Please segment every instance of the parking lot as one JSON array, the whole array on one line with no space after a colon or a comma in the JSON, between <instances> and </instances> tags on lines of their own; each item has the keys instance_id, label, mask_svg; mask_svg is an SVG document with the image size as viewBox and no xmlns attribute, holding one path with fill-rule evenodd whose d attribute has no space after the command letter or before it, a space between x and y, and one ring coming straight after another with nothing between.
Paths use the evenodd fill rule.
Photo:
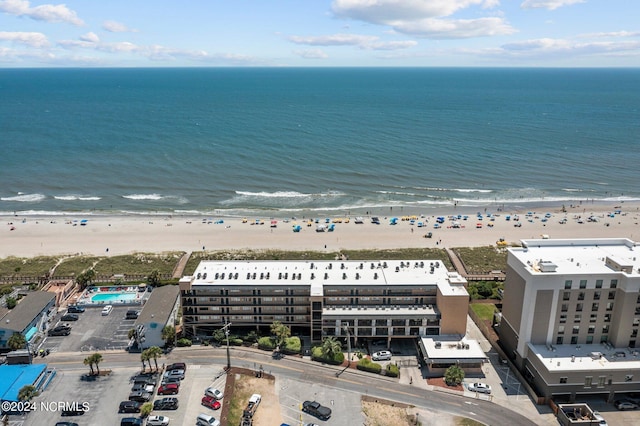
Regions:
<instances>
[{"instance_id":1,"label":"parking lot","mask_svg":"<svg viewBox=\"0 0 640 426\"><path fill-rule=\"evenodd\" d=\"M128 331L133 328L135 320L125 318L126 312L131 309L140 310L142 307L114 306L113 311L107 316L101 316L101 307L87 307L84 313L78 314L79 321L64 322L72 327L71 334L67 336L47 336L40 348L48 349L52 352L92 351L114 349L126 349L128 342ZM64 312L56 316L51 326L52 329L58 322Z\"/></svg>"}]
</instances>

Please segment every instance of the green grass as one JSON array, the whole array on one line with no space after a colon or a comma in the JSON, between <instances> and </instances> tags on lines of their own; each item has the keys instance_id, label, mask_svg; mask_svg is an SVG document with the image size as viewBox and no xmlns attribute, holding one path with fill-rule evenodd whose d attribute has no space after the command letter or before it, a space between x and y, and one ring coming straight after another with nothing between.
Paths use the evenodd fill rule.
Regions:
<instances>
[{"instance_id":1,"label":"green grass","mask_svg":"<svg viewBox=\"0 0 640 426\"><path fill-rule=\"evenodd\" d=\"M94 268L97 275L111 275L115 274L134 275L147 275L156 270L161 274L171 274L184 252L166 252L164 253L138 253L131 255L104 257L98 262Z\"/></svg>"},{"instance_id":2,"label":"green grass","mask_svg":"<svg viewBox=\"0 0 640 426\"><path fill-rule=\"evenodd\" d=\"M468 418L462 418L458 417L455 421L456 426L485 426L485 424Z\"/></svg>"},{"instance_id":3,"label":"green grass","mask_svg":"<svg viewBox=\"0 0 640 426\"><path fill-rule=\"evenodd\" d=\"M6 277L19 276L37 277L45 275L58 261L58 257L46 256L40 256L38 257L28 258L8 257L0 260L0 276Z\"/></svg>"},{"instance_id":4,"label":"green grass","mask_svg":"<svg viewBox=\"0 0 640 426\"><path fill-rule=\"evenodd\" d=\"M483 320L487 320L491 321L496 310L495 305L487 303L485 304L475 303L471 303L471 308L476 314L479 318Z\"/></svg>"},{"instance_id":5,"label":"green grass","mask_svg":"<svg viewBox=\"0 0 640 426\"><path fill-rule=\"evenodd\" d=\"M101 257L85 256L74 256L66 259L60 264L56 268L54 276L76 276L86 270L91 268L95 264L100 261Z\"/></svg>"},{"instance_id":6,"label":"green grass","mask_svg":"<svg viewBox=\"0 0 640 426\"><path fill-rule=\"evenodd\" d=\"M507 252L505 248L499 248L491 246L486 246L484 247L466 247L454 248L453 250L463 262L468 273L487 273L494 270L506 271L507 256Z\"/></svg>"}]
</instances>

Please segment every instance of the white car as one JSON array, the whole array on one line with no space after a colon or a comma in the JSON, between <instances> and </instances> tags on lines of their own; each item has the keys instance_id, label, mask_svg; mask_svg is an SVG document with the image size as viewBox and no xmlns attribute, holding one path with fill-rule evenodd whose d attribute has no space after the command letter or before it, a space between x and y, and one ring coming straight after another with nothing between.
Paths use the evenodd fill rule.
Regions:
<instances>
[{"instance_id":1,"label":"white car","mask_svg":"<svg viewBox=\"0 0 640 426\"><path fill-rule=\"evenodd\" d=\"M170 420L167 416L163 416L152 415L147 418L146 426L165 426L169 425Z\"/></svg>"},{"instance_id":2,"label":"white car","mask_svg":"<svg viewBox=\"0 0 640 426\"><path fill-rule=\"evenodd\" d=\"M607 422L606 421L601 414L597 411L593 411L593 416L596 421L598 421L598 425L601 426L608 426Z\"/></svg>"},{"instance_id":3,"label":"white car","mask_svg":"<svg viewBox=\"0 0 640 426\"><path fill-rule=\"evenodd\" d=\"M185 372L184 370L172 370L164 373L163 378L166 379L172 378L176 378L183 381Z\"/></svg>"},{"instance_id":4,"label":"white car","mask_svg":"<svg viewBox=\"0 0 640 426\"><path fill-rule=\"evenodd\" d=\"M390 351L379 351L372 354L372 360L374 361L387 360L391 360L392 354Z\"/></svg>"},{"instance_id":5,"label":"white car","mask_svg":"<svg viewBox=\"0 0 640 426\"><path fill-rule=\"evenodd\" d=\"M489 385L482 383L472 383L468 385L468 390L474 392L489 394L491 394L491 388Z\"/></svg>"},{"instance_id":6,"label":"white car","mask_svg":"<svg viewBox=\"0 0 640 426\"><path fill-rule=\"evenodd\" d=\"M206 396L210 396L218 400L223 398L224 395L223 392L218 389L211 387L210 387L205 390L205 394Z\"/></svg>"}]
</instances>

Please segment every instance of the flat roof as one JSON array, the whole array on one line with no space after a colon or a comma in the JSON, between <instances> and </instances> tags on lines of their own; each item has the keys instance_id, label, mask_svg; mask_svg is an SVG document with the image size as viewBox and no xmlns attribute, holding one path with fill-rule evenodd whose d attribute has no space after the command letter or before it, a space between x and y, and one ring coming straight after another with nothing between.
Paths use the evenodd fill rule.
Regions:
<instances>
[{"instance_id":1,"label":"flat roof","mask_svg":"<svg viewBox=\"0 0 640 426\"><path fill-rule=\"evenodd\" d=\"M545 368L550 372L575 371L610 370L635 370L640 369L640 349L614 349L610 345L598 344L568 345L534 345L529 343L528 346L530 353L541 361Z\"/></svg>"},{"instance_id":2,"label":"flat roof","mask_svg":"<svg viewBox=\"0 0 640 426\"><path fill-rule=\"evenodd\" d=\"M358 305L357 307L353 306L349 307L333 306L325 306L323 309L323 318L330 318L334 316L341 318L362 318L368 316L393 317L398 317L405 318L413 316L419 317L434 316L438 315L438 311L431 305L411 306L390 306L386 305L382 306L370 306Z\"/></svg>"},{"instance_id":3,"label":"flat roof","mask_svg":"<svg viewBox=\"0 0 640 426\"><path fill-rule=\"evenodd\" d=\"M419 343L425 357L425 362L432 363L481 362L487 360L487 356L477 341L469 338L452 335L440 335L432 337L421 337Z\"/></svg>"},{"instance_id":4,"label":"flat roof","mask_svg":"<svg viewBox=\"0 0 640 426\"><path fill-rule=\"evenodd\" d=\"M28 325L36 318L55 297L54 293L42 291L38 291L29 293L19 301L17 305L4 316L1 320L0 328L11 330L18 332L23 332Z\"/></svg>"},{"instance_id":5,"label":"flat roof","mask_svg":"<svg viewBox=\"0 0 640 426\"><path fill-rule=\"evenodd\" d=\"M205 260L200 262L194 273L190 278L192 286L218 285L223 286L243 285L268 286L276 285L307 286L311 288L311 295L322 295L324 286L374 286L405 285L414 286L419 285L440 287L443 293L447 293L452 284L456 285L456 293L467 281L455 272L449 272L440 260L417 260L405 261L395 260L361 261L352 260L348 261L337 260L333 261L215 261Z\"/></svg>"},{"instance_id":6,"label":"flat roof","mask_svg":"<svg viewBox=\"0 0 640 426\"><path fill-rule=\"evenodd\" d=\"M596 274L610 274L616 272L611 266L607 264L607 258L620 265L628 266L632 269L628 272L618 271L630 276L640 277L640 250L634 241L624 238L598 238L594 239L539 239L521 240L522 247L508 249L510 253L524 265L531 274L583 274L587 273ZM544 264L552 266L545 271Z\"/></svg>"},{"instance_id":7,"label":"flat roof","mask_svg":"<svg viewBox=\"0 0 640 426\"><path fill-rule=\"evenodd\" d=\"M5 401L18 401L18 394L20 389L26 385L33 385L47 367L46 364L23 364L18 365L0 365L0 376L2 379L0 382L0 400Z\"/></svg>"},{"instance_id":8,"label":"flat roof","mask_svg":"<svg viewBox=\"0 0 640 426\"><path fill-rule=\"evenodd\" d=\"M135 322L135 325L149 323L153 322L157 323L166 324L172 312L178 298L180 290L178 285L166 285L160 287L154 288L150 296L144 305L142 310Z\"/></svg>"}]
</instances>

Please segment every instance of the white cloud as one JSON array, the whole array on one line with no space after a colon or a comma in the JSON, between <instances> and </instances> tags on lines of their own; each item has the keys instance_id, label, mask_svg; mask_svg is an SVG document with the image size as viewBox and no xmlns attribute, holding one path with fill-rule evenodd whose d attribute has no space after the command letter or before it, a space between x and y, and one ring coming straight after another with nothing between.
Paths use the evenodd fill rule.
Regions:
<instances>
[{"instance_id":1,"label":"white cloud","mask_svg":"<svg viewBox=\"0 0 640 426\"><path fill-rule=\"evenodd\" d=\"M510 34L517 32L500 16L472 19L452 19L448 17L461 10L474 6L479 6L486 9L499 5L499 0L335 0L331 8L336 16L363 21L374 24L390 26L395 32L428 38L445 39L453 39Z\"/></svg>"},{"instance_id":2,"label":"white cloud","mask_svg":"<svg viewBox=\"0 0 640 426\"><path fill-rule=\"evenodd\" d=\"M640 36L640 32L620 31L615 32L604 32L584 34L579 37L594 37L598 38L625 37L636 37Z\"/></svg>"},{"instance_id":3,"label":"white cloud","mask_svg":"<svg viewBox=\"0 0 640 426\"><path fill-rule=\"evenodd\" d=\"M80 40L93 43L97 43L100 41L98 36L94 33L92 32L90 32L80 36Z\"/></svg>"},{"instance_id":4,"label":"white cloud","mask_svg":"<svg viewBox=\"0 0 640 426\"><path fill-rule=\"evenodd\" d=\"M21 44L36 48L40 48L49 46L49 42L47 38L44 34L36 32L0 32L0 41L8 41L14 43Z\"/></svg>"},{"instance_id":5,"label":"white cloud","mask_svg":"<svg viewBox=\"0 0 640 426\"><path fill-rule=\"evenodd\" d=\"M577 4L586 2L584 0L526 0L521 4L521 8L525 9L544 8L550 10L554 10L561 7L566 6Z\"/></svg>"},{"instance_id":6,"label":"white cloud","mask_svg":"<svg viewBox=\"0 0 640 426\"><path fill-rule=\"evenodd\" d=\"M102 26L103 29L109 32L119 33L120 32L138 32L138 30L129 28L125 24L114 21L105 21Z\"/></svg>"},{"instance_id":7,"label":"white cloud","mask_svg":"<svg viewBox=\"0 0 640 426\"><path fill-rule=\"evenodd\" d=\"M25 16L35 20L56 23L67 23L80 26L85 24L77 15L75 11L71 10L64 4L55 5L51 4L47 4L34 7L31 7L29 0L0 0L0 11L17 16Z\"/></svg>"},{"instance_id":8,"label":"white cloud","mask_svg":"<svg viewBox=\"0 0 640 426\"><path fill-rule=\"evenodd\" d=\"M415 46L418 43L410 40L406 41L392 41L388 42L380 41L379 37L375 36L348 34L333 34L335 35L315 36L289 36L288 40L294 43L299 44L315 46L353 46L368 50L392 50L403 49Z\"/></svg>"},{"instance_id":9,"label":"white cloud","mask_svg":"<svg viewBox=\"0 0 640 426\"><path fill-rule=\"evenodd\" d=\"M545 57L562 55L567 58L578 56L601 55L627 55L640 56L640 41L605 42L599 41L579 42L563 39L540 38L505 44L496 52L507 56L524 58Z\"/></svg>"},{"instance_id":10,"label":"white cloud","mask_svg":"<svg viewBox=\"0 0 640 426\"><path fill-rule=\"evenodd\" d=\"M308 50L299 50L293 51L294 54L300 57L307 59L326 59L330 56L329 55L320 49L312 49Z\"/></svg>"}]
</instances>

